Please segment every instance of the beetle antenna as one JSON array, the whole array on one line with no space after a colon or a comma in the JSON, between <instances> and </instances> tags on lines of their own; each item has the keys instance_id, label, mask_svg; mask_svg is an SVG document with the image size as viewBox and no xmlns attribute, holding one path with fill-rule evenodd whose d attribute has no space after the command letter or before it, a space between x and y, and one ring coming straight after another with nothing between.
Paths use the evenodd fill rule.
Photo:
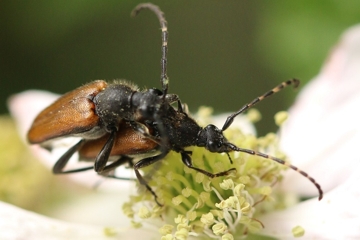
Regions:
<instances>
[{"instance_id":1,"label":"beetle antenna","mask_svg":"<svg viewBox=\"0 0 360 240\"><path fill-rule=\"evenodd\" d=\"M294 170L299 173L305 177L313 183L317 189L319 193L319 198L318 196L319 201L321 200L323 196L323 192L319 183L316 182L315 179L310 176L305 172L301 170L295 166L283 160L266 154L259 152L253 150L240 148L230 143L228 143L227 146L233 150L235 151L242 152L253 155L259 156L263 158L270 159L278 163L286 166Z\"/></svg>"},{"instance_id":2,"label":"beetle antenna","mask_svg":"<svg viewBox=\"0 0 360 240\"><path fill-rule=\"evenodd\" d=\"M131 14L132 18L133 17L137 16L140 11L145 8L149 9L156 14L159 20L161 28L162 34L162 47L161 68L161 73L160 80L162 87L163 93L163 97L164 101L168 90L168 87L169 79L167 75L167 59L168 45L167 47L168 39L168 35L167 22L165 18L164 14L159 7L153 4L149 3L144 3L137 5L133 10Z\"/></svg>"},{"instance_id":3,"label":"beetle antenna","mask_svg":"<svg viewBox=\"0 0 360 240\"><path fill-rule=\"evenodd\" d=\"M248 109L252 107L259 102L268 97L278 92L288 86L292 84L294 85L294 88L297 88L300 82L298 79L291 79L286 81L285 81L280 84L274 88L262 95L256 98L252 101L250 103L246 104L236 112L232 114L229 116L228 117L223 126L221 131L224 131L232 124L235 117L243 112Z\"/></svg>"}]
</instances>

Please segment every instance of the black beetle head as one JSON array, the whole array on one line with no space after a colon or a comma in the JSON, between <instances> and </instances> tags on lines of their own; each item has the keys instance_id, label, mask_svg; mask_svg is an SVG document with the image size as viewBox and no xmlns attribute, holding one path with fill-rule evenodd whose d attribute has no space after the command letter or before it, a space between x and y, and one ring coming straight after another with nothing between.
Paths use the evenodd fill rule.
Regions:
<instances>
[{"instance_id":1,"label":"black beetle head","mask_svg":"<svg viewBox=\"0 0 360 240\"><path fill-rule=\"evenodd\" d=\"M229 152L233 150L231 147L232 144L228 142L228 140L224 137L223 133L220 129L215 126L211 124L208 125L199 132L197 143L197 146L202 147L204 147L211 152L215 152L220 153L225 152Z\"/></svg>"}]
</instances>

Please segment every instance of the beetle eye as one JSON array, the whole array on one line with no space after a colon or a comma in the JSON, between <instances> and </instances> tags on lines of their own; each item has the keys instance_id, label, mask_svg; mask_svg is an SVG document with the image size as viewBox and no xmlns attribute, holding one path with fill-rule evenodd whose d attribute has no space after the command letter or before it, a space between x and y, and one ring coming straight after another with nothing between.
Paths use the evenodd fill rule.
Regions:
<instances>
[{"instance_id":1,"label":"beetle eye","mask_svg":"<svg viewBox=\"0 0 360 240\"><path fill-rule=\"evenodd\" d=\"M208 141L206 148L211 152L218 152L221 147L222 143L221 145L221 142L213 141Z\"/></svg>"}]
</instances>

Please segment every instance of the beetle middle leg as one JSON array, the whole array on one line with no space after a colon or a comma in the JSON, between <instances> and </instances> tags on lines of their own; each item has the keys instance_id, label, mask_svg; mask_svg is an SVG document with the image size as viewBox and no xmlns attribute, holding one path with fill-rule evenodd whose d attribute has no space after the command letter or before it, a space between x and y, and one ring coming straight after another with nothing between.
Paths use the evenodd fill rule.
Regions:
<instances>
[{"instance_id":1,"label":"beetle middle leg","mask_svg":"<svg viewBox=\"0 0 360 240\"><path fill-rule=\"evenodd\" d=\"M110 134L109 138L108 139L103 147L97 156L95 160L94 167L95 171L99 173L103 171L106 166L107 163L110 156L111 151L115 141L116 135L116 130L113 130Z\"/></svg>"}]
</instances>

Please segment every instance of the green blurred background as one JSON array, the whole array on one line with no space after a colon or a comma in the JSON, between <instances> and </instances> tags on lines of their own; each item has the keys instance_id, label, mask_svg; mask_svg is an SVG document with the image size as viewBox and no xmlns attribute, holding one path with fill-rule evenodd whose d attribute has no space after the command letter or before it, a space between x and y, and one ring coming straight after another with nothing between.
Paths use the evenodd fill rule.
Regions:
<instances>
[{"instance_id":1,"label":"green blurred background","mask_svg":"<svg viewBox=\"0 0 360 240\"><path fill-rule=\"evenodd\" d=\"M301 1L276 0L272 1L217 1L213 0L181 1L153 0L165 13L169 28L169 51L168 72L170 79L170 92L179 94L182 100L189 104L192 113L201 105L213 106L216 112L235 111L244 104L286 79L296 77L306 82L317 74L328 52L345 29L359 22L360 18L360 1L305 0ZM130 12L140 1L127 1L123 0L99 1L90 0L56 1L43 0L39 1L0 1L0 62L0 113L6 113L6 99L10 94L29 89L44 89L59 93L63 93L95 79L103 79L110 80L118 78L132 80L141 87L160 87L159 79L160 71L160 35L159 24L154 14L146 10L134 19L130 18ZM274 113L290 106L296 94L294 91L288 90L259 105L264 118L257 126L261 134L276 129L272 119Z\"/></svg>"}]
</instances>

